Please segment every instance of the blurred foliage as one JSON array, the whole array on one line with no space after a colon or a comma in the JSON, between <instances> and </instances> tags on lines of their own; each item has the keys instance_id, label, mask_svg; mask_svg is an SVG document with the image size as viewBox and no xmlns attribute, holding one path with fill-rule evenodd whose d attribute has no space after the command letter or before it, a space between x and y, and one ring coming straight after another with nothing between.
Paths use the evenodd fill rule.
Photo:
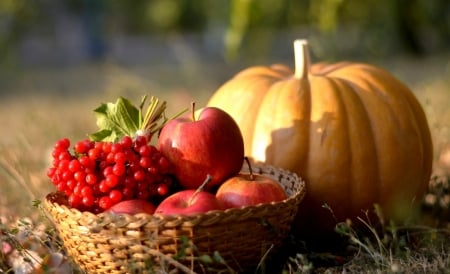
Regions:
<instances>
[{"instance_id":1,"label":"blurred foliage","mask_svg":"<svg viewBox=\"0 0 450 274\"><path fill-rule=\"evenodd\" d=\"M232 57L245 45L249 45L249 49L253 49L258 45L273 44L274 32L282 29L310 34L319 34L323 37L322 41L330 41L332 45L322 45L327 51L340 50L345 44L348 38L360 48L360 52L376 56L402 51L418 56L424 55L433 51L449 50L450 41L450 2L446 0L372 0L362 1L340 0L306 0L302 1L286 0L233 0L232 4L234 8L230 14L230 22L228 32L238 39L228 41L227 50ZM242 21L233 24L233 19Z\"/></svg>"},{"instance_id":2,"label":"blurred foliage","mask_svg":"<svg viewBox=\"0 0 450 274\"><path fill-rule=\"evenodd\" d=\"M36 21L38 17L39 4L35 1L19 0L0 0L0 58L2 58L4 62L10 62L14 60L7 60L14 56L14 45L18 43L23 34L26 32L29 25Z\"/></svg>"},{"instance_id":3,"label":"blurred foliage","mask_svg":"<svg viewBox=\"0 0 450 274\"><path fill-rule=\"evenodd\" d=\"M97 27L101 34L109 36L126 33L132 35L167 35L183 33L193 33L206 34L219 31L223 41L224 56L230 60L236 59L240 56L265 55L275 46L280 34L307 35L319 35L330 41L322 50L339 52L345 45L343 34L349 35L351 43L358 43L359 51L374 55L383 55L397 51L402 51L421 56L433 51L447 50L450 43L450 2L446 0L372 0L362 1L340 0L215 0L151 0L137 0L131 1L109 0L0 0L0 45L3 55L10 53L23 37L30 33L47 28L51 34L55 17L66 14L75 15L86 20L97 18L97 22L92 21L90 27ZM319 46L317 54L321 51Z\"/></svg>"}]
</instances>

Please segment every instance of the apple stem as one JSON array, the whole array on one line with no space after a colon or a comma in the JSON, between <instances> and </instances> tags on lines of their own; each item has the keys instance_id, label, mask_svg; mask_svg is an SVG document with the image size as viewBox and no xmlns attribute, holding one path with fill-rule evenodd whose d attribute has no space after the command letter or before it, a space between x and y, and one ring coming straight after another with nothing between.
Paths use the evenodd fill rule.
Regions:
<instances>
[{"instance_id":1,"label":"apple stem","mask_svg":"<svg viewBox=\"0 0 450 274\"><path fill-rule=\"evenodd\" d=\"M253 182L254 178L254 177L251 165L249 160L248 157L244 157L244 159L248 166L250 175L250 180L252 180Z\"/></svg>"},{"instance_id":2,"label":"apple stem","mask_svg":"<svg viewBox=\"0 0 450 274\"><path fill-rule=\"evenodd\" d=\"M193 121L197 120L195 118L195 101L191 102L191 115L192 121Z\"/></svg>"},{"instance_id":3,"label":"apple stem","mask_svg":"<svg viewBox=\"0 0 450 274\"><path fill-rule=\"evenodd\" d=\"M190 198L188 202L189 205L191 205L193 201L193 200L198 194L199 193L204 190L205 186L212 180L212 176L209 174L207 174L206 178L203 182L196 190L192 196Z\"/></svg>"}]
</instances>

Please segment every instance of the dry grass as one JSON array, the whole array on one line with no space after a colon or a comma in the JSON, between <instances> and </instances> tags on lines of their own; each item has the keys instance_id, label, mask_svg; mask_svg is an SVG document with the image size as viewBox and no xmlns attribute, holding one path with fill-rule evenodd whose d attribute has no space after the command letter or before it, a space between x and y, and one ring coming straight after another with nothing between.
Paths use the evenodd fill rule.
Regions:
<instances>
[{"instance_id":1,"label":"dry grass","mask_svg":"<svg viewBox=\"0 0 450 274\"><path fill-rule=\"evenodd\" d=\"M109 65L104 66L62 70L49 70L16 76L14 85L3 83L0 105L0 123L2 130L0 141L0 182L1 186L0 207L0 241L15 239L17 231L33 231L45 224L45 232L39 241L45 246L43 253L58 252L61 247L52 233L51 226L31 202L42 198L53 189L44 175L50 159L50 148L59 137L67 137L76 140L96 130L92 111L100 102L114 100L119 95L138 101L143 92L155 95L169 102L169 114L185 108L195 99L199 105L204 104L211 93L222 81L224 75L215 75L197 83L191 78L201 79L202 75L187 74L182 71L171 71L167 68L159 68L165 72L159 75L156 68L152 70L134 69L128 70ZM433 191L426 197L429 204L434 204L424 214L423 222L402 227L393 227L388 224L376 231L368 223L369 233L360 234L347 224L339 224L339 232L349 240L344 249L333 253L318 253L300 248L294 243L295 253L290 253L282 267L282 273L334 273L338 272L353 273L367 272L372 273L438 273L450 270L450 226L448 177L450 169L450 63L438 62L434 65L428 63L430 74L417 78L418 70L403 75L414 75L405 81L409 83L424 107L431 126L435 150L434 172L440 179L434 180ZM0 255L0 273L9 269L5 258ZM26 217L30 224L18 229L18 221ZM402 66L393 66L404 73L407 68ZM177 72L182 77L174 79ZM29 243L21 240L18 245ZM176 85L177 79L181 81Z\"/></svg>"}]
</instances>

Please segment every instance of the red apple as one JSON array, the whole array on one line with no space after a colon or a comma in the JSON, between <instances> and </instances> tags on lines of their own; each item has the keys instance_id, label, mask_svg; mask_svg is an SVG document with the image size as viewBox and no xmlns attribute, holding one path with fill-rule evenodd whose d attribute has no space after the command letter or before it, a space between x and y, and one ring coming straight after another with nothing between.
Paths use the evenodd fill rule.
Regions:
<instances>
[{"instance_id":1,"label":"red apple","mask_svg":"<svg viewBox=\"0 0 450 274\"><path fill-rule=\"evenodd\" d=\"M247 158L245 158L249 166L250 172L246 173L241 172L237 175L230 178L220 185L220 186L216 193L217 198L224 209L229 208L236 208L244 206L257 205L257 204L283 201L288 197L285 191L277 181L267 176L257 174L253 174L250 164Z\"/></svg>"},{"instance_id":2,"label":"red apple","mask_svg":"<svg viewBox=\"0 0 450 274\"><path fill-rule=\"evenodd\" d=\"M187 189L197 189L202 183L207 174L211 175L212 179L208 186L208 188L218 185L228 178L239 173L243 163L244 155L244 144L242 135L238 125L232 117L226 112L218 108L212 107L206 107L199 111L198 119L194 117L196 112L193 105L191 116L180 117L167 122L162 129L158 138L158 150L174 165L174 174L181 186Z\"/></svg>"},{"instance_id":3,"label":"red apple","mask_svg":"<svg viewBox=\"0 0 450 274\"><path fill-rule=\"evenodd\" d=\"M155 211L155 214L173 215L177 214L184 215L188 215L200 213L204 213L213 210L222 210L220 204L215 195L209 192L205 191L191 190L182 190L173 194L162 201L157 207Z\"/></svg>"},{"instance_id":4,"label":"red apple","mask_svg":"<svg viewBox=\"0 0 450 274\"><path fill-rule=\"evenodd\" d=\"M125 200L118 203L114 205L107 210L109 212L118 214L123 213L133 215L138 213L142 213L153 214L155 211L156 207L151 203L145 200L137 199L132 199L130 200Z\"/></svg>"}]
</instances>

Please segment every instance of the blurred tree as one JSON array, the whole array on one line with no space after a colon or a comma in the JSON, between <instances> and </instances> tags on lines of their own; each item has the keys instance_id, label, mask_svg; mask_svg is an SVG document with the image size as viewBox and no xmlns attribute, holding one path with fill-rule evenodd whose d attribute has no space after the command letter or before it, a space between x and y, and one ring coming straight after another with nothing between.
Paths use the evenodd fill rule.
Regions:
<instances>
[{"instance_id":1,"label":"blurred tree","mask_svg":"<svg viewBox=\"0 0 450 274\"><path fill-rule=\"evenodd\" d=\"M418 33L419 29L418 28L421 24L422 19L420 15L420 0L396 0L395 11L396 15L395 17L399 35L400 35L404 45L410 51L418 55L424 55L424 46L420 41Z\"/></svg>"},{"instance_id":2,"label":"blurred tree","mask_svg":"<svg viewBox=\"0 0 450 274\"><path fill-rule=\"evenodd\" d=\"M302 35L314 42L318 54L332 53L342 55L345 51L357 54L380 56L401 51L419 55L438 50L448 50L450 42L450 0L373 0L361 1L339 0L200 0L193 1L185 0L135 0L131 1L111 0L0 0L0 48L2 56L12 58L15 47L23 36L37 28L52 27L52 16L62 16L57 11L53 13L49 12L57 4L75 12L76 16L84 16L87 28L90 32L92 56L100 56L106 46L97 38L106 35L160 35L192 32L211 35L211 30L221 33L214 33L213 38L223 37L224 57L228 60L239 60L243 56L251 60L271 54L271 50L280 44L279 39L295 35Z\"/></svg>"},{"instance_id":3,"label":"blurred tree","mask_svg":"<svg viewBox=\"0 0 450 274\"><path fill-rule=\"evenodd\" d=\"M104 32L105 18L104 10L105 1L101 0L91 1L93 0L84 0L83 3L84 4L82 13L83 19L83 23L84 31L87 37L87 47L88 53L91 59L96 60L101 60L105 56L106 52L106 44Z\"/></svg>"},{"instance_id":4,"label":"blurred tree","mask_svg":"<svg viewBox=\"0 0 450 274\"><path fill-rule=\"evenodd\" d=\"M109 9L111 14L110 19L113 20L120 18L125 31L129 33L138 33L142 34L155 33L164 34L170 32L183 32L202 31L206 26L206 13L208 12L204 7L206 0L191 1L187 0L155 0L151 1L143 0L126 1L116 0L112 0L108 2L110 6Z\"/></svg>"},{"instance_id":5,"label":"blurred tree","mask_svg":"<svg viewBox=\"0 0 450 274\"><path fill-rule=\"evenodd\" d=\"M450 42L450 2L446 0L374 0L360 1L338 0L305 0L301 1L289 0L261 0L257 1L245 0L234 0L229 3L232 7L229 19L229 25L226 35L227 57L235 57L247 47L251 48L251 53L257 52L272 42L277 30L282 28L299 32L307 26L312 30L309 34L324 37L330 42L325 45L318 45L318 50L323 47L325 51L340 53L340 43L345 44L350 35L356 36L351 41L355 43L350 50L355 54L361 54L379 56L394 54L399 51L408 52L418 56L426 54L427 49L440 50L448 50ZM266 33L265 37L260 33Z\"/></svg>"},{"instance_id":6,"label":"blurred tree","mask_svg":"<svg viewBox=\"0 0 450 274\"><path fill-rule=\"evenodd\" d=\"M344 0L324 0L320 1L311 1L309 9L309 16L312 22L317 26L320 31L325 32L329 32L334 31L338 27L340 20L341 15L340 14L340 10L343 4L344 4Z\"/></svg>"},{"instance_id":7,"label":"blurred tree","mask_svg":"<svg viewBox=\"0 0 450 274\"><path fill-rule=\"evenodd\" d=\"M235 59L237 55L239 49L242 43L243 37L248 29L250 18L250 13L252 5L253 0L231 0L231 9L229 26L225 34L225 38L224 38L227 51L226 50L226 55L227 59Z\"/></svg>"},{"instance_id":8,"label":"blurred tree","mask_svg":"<svg viewBox=\"0 0 450 274\"><path fill-rule=\"evenodd\" d=\"M15 47L22 37L22 35L30 29L30 24L39 18L40 10L40 6L38 1L28 0L0 0L0 56L3 64L12 62L15 56Z\"/></svg>"}]
</instances>

